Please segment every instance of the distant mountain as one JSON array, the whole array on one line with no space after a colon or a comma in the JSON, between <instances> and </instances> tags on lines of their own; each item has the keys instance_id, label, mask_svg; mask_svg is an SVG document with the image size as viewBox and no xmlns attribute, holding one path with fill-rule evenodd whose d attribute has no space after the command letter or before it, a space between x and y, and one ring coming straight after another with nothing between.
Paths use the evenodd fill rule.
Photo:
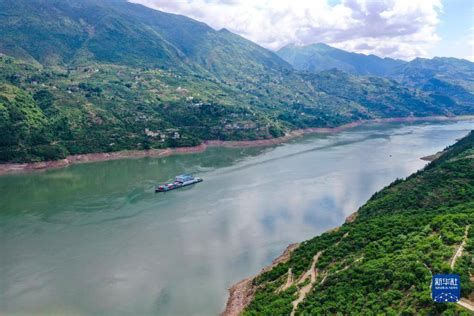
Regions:
<instances>
[{"instance_id":1,"label":"distant mountain","mask_svg":"<svg viewBox=\"0 0 474 316\"><path fill-rule=\"evenodd\" d=\"M464 106L452 101L448 98L444 99L440 99L435 102L428 95L419 92L415 92L411 89L389 78L360 76L351 75L335 69L324 71L315 74L306 74L304 77L316 90L321 91L332 97L337 97L342 100L363 104L364 108L371 112L375 112L382 117L387 116L403 117L424 111L425 115L432 113L436 115L449 115L454 112L461 113L464 111Z\"/></svg>"},{"instance_id":2,"label":"distant mountain","mask_svg":"<svg viewBox=\"0 0 474 316\"><path fill-rule=\"evenodd\" d=\"M454 58L442 57L434 57L433 59L417 58L409 62L401 64L390 71L390 76L397 78L402 81L416 85L416 83L423 81L430 77L436 77L441 80L462 86L467 90L474 91L474 63L467 60Z\"/></svg>"},{"instance_id":3,"label":"distant mountain","mask_svg":"<svg viewBox=\"0 0 474 316\"><path fill-rule=\"evenodd\" d=\"M450 97L417 90L391 80L372 77L363 78L334 71L323 74L301 73L274 53L225 29L217 31L202 23L183 16L161 12L122 0L0 0L0 132L0 161L32 161L62 158L69 154L196 145L207 139L234 140L254 140L281 136L289 130L310 127L332 127L363 119L400 116L454 115L473 113L474 108Z\"/></svg>"},{"instance_id":4,"label":"distant mountain","mask_svg":"<svg viewBox=\"0 0 474 316\"><path fill-rule=\"evenodd\" d=\"M299 70L316 73L324 70L337 69L352 74L359 75L382 76L394 79L401 83L410 87L420 89L430 94L433 98L447 102L453 101L470 106L474 105L474 63L461 59L436 57L432 59L417 58L409 62L388 58L381 58L374 55L367 55L349 52L323 44L316 44L307 46L300 46L290 45L278 50L277 54Z\"/></svg>"},{"instance_id":5,"label":"distant mountain","mask_svg":"<svg viewBox=\"0 0 474 316\"><path fill-rule=\"evenodd\" d=\"M469 106L474 105L474 63L463 59L434 57L433 59L417 58L407 63L395 67L388 75L405 85L423 90L429 93L434 97L440 99L448 97L457 102Z\"/></svg>"},{"instance_id":6,"label":"distant mountain","mask_svg":"<svg viewBox=\"0 0 474 316\"><path fill-rule=\"evenodd\" d=\"M381 58L374 55L368 55L353 53L338 49L322 43L305 46L297 46L292 44L284 47L277 51L278 55L299 70L314 72L333 69L333 68L357 75L370 75L381 76L390 73L394 67L404 64L405 62L400 60L388 58Z\"/></svg>"}]
</instances>

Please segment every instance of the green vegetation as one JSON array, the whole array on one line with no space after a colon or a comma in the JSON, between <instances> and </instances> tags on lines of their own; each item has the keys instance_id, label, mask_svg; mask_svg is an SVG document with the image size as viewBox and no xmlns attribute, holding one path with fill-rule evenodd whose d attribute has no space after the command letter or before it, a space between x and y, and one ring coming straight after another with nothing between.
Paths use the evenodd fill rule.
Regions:
<instances>
[{"instance_id":1,"label":"green vegetation","mask_svg":"<svg viewBox=\"0 0 474 316\"><path fill-rule=\"evenodd\" d=\"M405 87L394 81L377 78L361 78L334 71L318 74L301 74L275 54L225 29L216 31L204 24L182 16L161 12L122 0L0 0L0 99L2 138L0 142L0 162L29 162L62 158L70 154L197 145L205 140L254 140L282 136L289 130L308 127L333 127L358 120L387 117L473 114L474 104L456 101L440 92L433 96L426 92Z\"/></svg>"},{"instance_id":2,"label":"green vegetation","mask_svg":"<svg viewBox=\"0 0 474 316\"><path fill-rule=\"evenodd\" d=\"M374 76L381 76L393 79L405 86L418 89L425 92L432 98L443 103L450 103L455 102L461 105L474 106L474 63L462 59L438 57L431 59L417 58L409 62L388 58L382 58L372 55L367 55L349 52L323 44L315 44L307 46L300 46L290 45L282 48L277 53L280 57L288 62L296 69L313 73L335 69L355 75Z\"/></svg>"},{"instance_id":3,"label":"green vegetation","mask_svg":"<svg viewBox=\"0 0 474 316\"><path fill-rule=\"evenodd\" d=\"M405 61L389 58L381 58L374 55L367 55L349 52L339 49L330 46L322 43L318 43L313 45L303 46L298 46L291 44L281 48L277 53L281 58L285 60L299 70L317 73L321 71L336 69L355 75L367 75L382 76L391 72L395 67L403 65Z\"/></svg>"},{"instance_id":4,"label":"green vegetation","mask_svg":"<svg viewBox=\"0 0 474 316\"><path fill-rule=\"evenodd\" d=\"M239 95L230 90L226 91L212 80L198 79L192 75L182 75L159 69L139 69L123 66L98 64L81 67L40 67L4 56L0 60L0 105L2 138L0 144L0 161L34 161L62 158L66 155L94 152L106 152L127 149L159 148L197 145L204 139L253 139L283 136L282 125L270 119L269 115L243 104L248 103L239 99ZM43 155L31 146L61 148L57 155Z\"/></svg>"},{"instance_id":5,"label":"green vegetation","mask_svg":"<svg viewBox=\"0 0 474 316\"><path fill-rule=\"evenodd\" d=\"M403 180L399 179L373 196L359 211L355 221L343 225L336 231L329 232L304 242L292 254L288 261L257 277L253 282L258 291L243 315L282 315L291 313L293 301L298 297L298 288L304 284L296 284L282 292L277 289L286 281L288 269L291 268L296 280L310 268L315 253L322 252L316 264L318 276L311 290L297 308L296 315L382 315L470 315L454 303L434 303L430 296L431 275L438 273L457 273L461 275L462 295L468 297L473 295L474 285L470 278L474 272L474 268L471 263L474 258L474 143L474 132L447 149L441 157L420 171ZM461 257L457 259L453 271L450 266L451 258L462 241L468 224L470 226L466 246Z\"/></svg>"},{"instance_id":6,"label":"green vegetation","mask_svg":"<svg viewBox=\"0 0 474 316\"><path fill-rule=\"evenodd\" d=\"M396 68L391 72L390 77L405 85L419 89L428 93L434 98L439 100L446 99L450 99L460 104L470 106L474 105L474 63L467 60L452 58L436 57L432 59L417 58L408 63Z\"/></svg>"}]
</instances>

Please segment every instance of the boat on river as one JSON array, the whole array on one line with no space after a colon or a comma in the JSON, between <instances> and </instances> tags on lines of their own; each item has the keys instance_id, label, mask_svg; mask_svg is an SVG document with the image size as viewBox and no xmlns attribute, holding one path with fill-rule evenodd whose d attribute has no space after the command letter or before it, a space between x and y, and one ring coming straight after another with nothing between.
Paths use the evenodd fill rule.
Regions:
<instances>
[{"instance_id":1,"label":"boat on river","mask_svg":"<svg viewBox=\"0 0 474 316\"><path fill-rule=\"evenodd\" d=\"M155 192L165 192L180 188L198 183L203 181L203 179L189 174L182 174L184 175L179 175L175 177L175 181L170 183L164 184L157 187L156 186Z\"/></svg>"}]
</instances>

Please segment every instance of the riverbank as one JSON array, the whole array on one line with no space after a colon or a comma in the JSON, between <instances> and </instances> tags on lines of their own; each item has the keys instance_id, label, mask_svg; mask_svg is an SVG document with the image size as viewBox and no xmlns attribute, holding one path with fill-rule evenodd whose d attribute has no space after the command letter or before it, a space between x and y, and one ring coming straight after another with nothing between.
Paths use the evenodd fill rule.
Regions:
<instances>
[{"instance_id":1,"label":"riverbank","mask_svg":"<svg viewBox=\"0 0 474 316\"><path fill-rule=\"evenodd\" d=\"M252 300L257 288L253 284L253 280L262 274L272 269L277 265L285 262L290 259L291 254L300 246L300 243L293 243L288 246L280 256L273 260L271 264L265 267L256 275L242 280L229 288L229 295L224 312L222 312L220 316L239 316ZM344 223L352 223L356 218L359 213L355 212L347 216ZM328 231L328 232L340 230L340 226L338 226Z\"/></svg>"},{"instance_id":2,"label":"riverbank","mask_svg":"<svg viewBox=\"0 0 474 316\"><path fill-rule=\"evenodd\" d=\"M284 136L276 138L258 140L242 141L229 141L213 140L205 141L198 146L161 149L141 150L133 150L104 153L94 153L75 155L71 155L61 160L30 163L14 163L0 164L0 175L10 173L50 169L61 168L78 163L94 162L132 158L155 157L164 157L176 154L197 153L203 152L209 147L217 146L224 147L235 147L240 148L278 145L300 136L313 133L328 134L341 132L364 124L373 123L419 122L424 122L474 120L474 116L458 116L454 117L438 116L430 116L428 117L412 117L390 118L357 121L336 127L330 128L310 128L295 130L288 133Z\"/></svg>"},{"instance_id":3,"label":"riverbank","mask_svg":"<svg viewBox=\"0 0 474 316\"><path fill-rule=\"evenodd\" d=\"M289 245L279 257L273 260L271 264L262 269L257 275L245 279L232 286L229 290L229 297L227 301L225 311L221 313L221 316L238 316L252 300L256 290L256 286L253 284L253 280L260 275L272 269L277 265L285 262L290 259L291 253L299 247L300 243L295 243Z\"/></svg>"}]
</instances>

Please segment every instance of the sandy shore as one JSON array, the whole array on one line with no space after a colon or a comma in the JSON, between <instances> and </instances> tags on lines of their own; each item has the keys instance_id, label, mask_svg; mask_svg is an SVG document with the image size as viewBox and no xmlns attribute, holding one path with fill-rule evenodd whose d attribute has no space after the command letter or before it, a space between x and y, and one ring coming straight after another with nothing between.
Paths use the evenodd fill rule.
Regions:
<instances>
[{"instance_id":1,"label":"sandy shore","mask_svg":"<svg viewBox=\"0 0 474 316\"><path fill-rule=\"evenodd\" d=\"M14 172L40 170L66 167L72 164L90 162L114 160L130 158L153 157L163 157L175 154L196 153L205 151L207 147L213 146L230 147L251 147L268 146L280 144L297 137L311 133L318 133L325 134L336 133L368 123L410 122L433 121L448 121L473 120L474 116L459 116L455 117L437 116L431 116L427 117L413 117L391 118L368 120L363 120L332 128L310 128L295 130L288 133L284 137L249 141L226 141L214 140L204 141L201 145L190 147L183 147L162 149L121 151L108 153L95 153L76 155L71 155L62 160L31 163L14 163L0 164L0 175Z\"/></svg>"}]
</instances>

